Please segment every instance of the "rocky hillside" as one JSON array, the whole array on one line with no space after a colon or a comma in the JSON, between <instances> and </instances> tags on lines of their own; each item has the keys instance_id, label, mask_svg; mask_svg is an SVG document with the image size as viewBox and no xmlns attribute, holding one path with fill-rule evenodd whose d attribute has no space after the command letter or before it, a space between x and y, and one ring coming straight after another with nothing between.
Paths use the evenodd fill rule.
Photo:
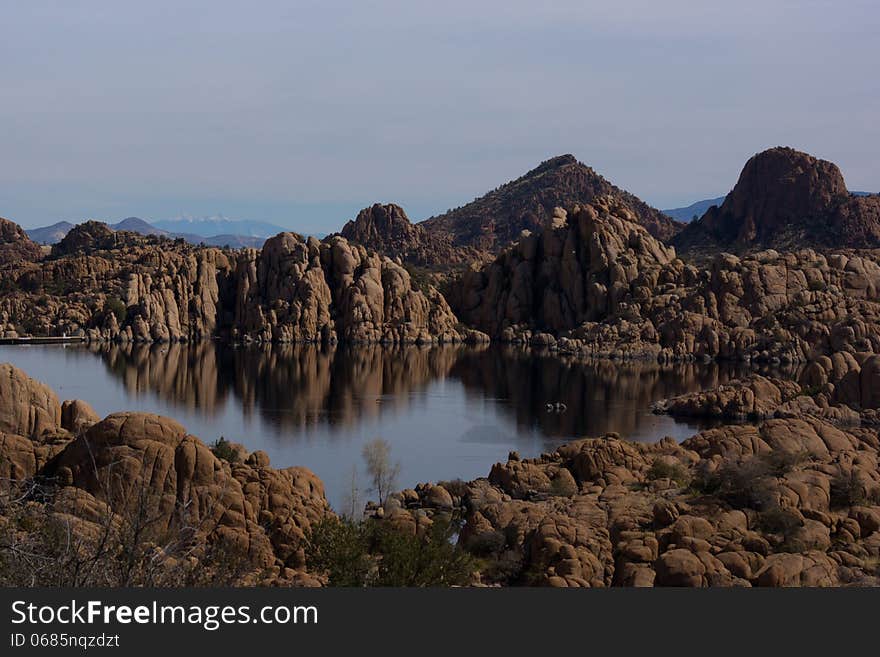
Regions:
<instances>
[{"instance_id":1,"label":"rocky hillside","mask_svg":"<svg viewBox=\"0 0 880 657\"><path fill-rule=\"evenodd\" d=\"M459 543L480 559L482 584L588 587L626 586L747 587L880 585L880 441L876 430L879 397L854 394L851 383L843 395L854 407L834 401L836 357L810 367L819 384L803 388L795 382L762 379L732 383L667 403L667 409L705 417L765 417L764 422L721 426L700 432L680 444L668 437L654 444L628 442L616 434L575 440L535 459L521 459L517 452L492 467L487 478L422 485L393 495L374 513L401 527L417 527L441 513L460 513L465 520ZM872 355L842 379L877 385L880 357Z\"/></svg>"},{"instance_id":2,"label":"rocky hillside","mask_svg":"<svg viewBox=\"0 0 880 657\"><path fill-rule=\"evenodd\" d=\"M279 585L317 585L321 581L306 572L302 542L311 525L331 515L320 480L305 467L271 468L265 452L249 453L240 446L227 443L221 458L172 419L141 413L115 413L101 420L87 403L77 400L60 403L54 392L9 364L0 364L0 537L0 579L7 585L95 586L264 584ZM36 556L30 560L5 548L12 543ZM63 530L65 541L52 540Z\"/></svg>"},{"instance_id":3,"label":"rocky hillside","mask_svg":"<svg viewBox=\"0 0 880 657\"><path fill-rule=\"evenodd\" d=\"M31 240L22 228L13 222L0 217L0 265L10 264L25 261L36 261L43 255L40 246Z\"/></svg>"},{"instance_id":4,"label":"rocky hillside","mask_svg":"<svg viewBox=\"0 0 880 657\"><path fill-rule=\"evenodd\" d=\"M453 246L450 236L431 232L426 229L424 225L411 223L402 207L394 204L374 204L373 206L363 209L354 220L348 221L339 234L351 242L366 246L380 253L413 265L434 268L448 264L454 264L480 258L479 252L473 248Z\"/></svg>"},{"instance_id":5,"label":"rocky hillside","mask_svg":"<svg viewBox=\"0 0 880 657\"><path fill-rule=\"evenodd\" d=\"M0 282L9 293L0 300L0 322L7 337L19 335L83 335L94 340L147 341L197 340L217 336L246 341L446 342L485 339L475 332L463 330L441 294L430 285L416 286L403 266L338 237L321 242L285 232L267 241L263 249L228 250L194 246L184 241L114 230L96 221L75 226L52 250L51 255L26 267L10 266L0 269Z\"/></svg>"},{"instance_id":6,"label":"rocky hillside","mask_svg":"<svg viewBox=\"0 0 880 657\"><path fill-rule=\"evenodd\" d=\"M450 302L463 321L504 341L521 342L595 356L619 358L646 357L668 360L708 358L781 362L807 362L814 354L846 350L880 353L880 252L842 250L823 253L807 249L783 254L770 249L740 258L730 254L717 254L703 269L676 258L673 250L651 237L619 208L607 204L577 208L557 216L544 232L525 238L499 256L490 266L467 270L459 283L450 287Z\"/></svg>"},{"instance_id":7,"label":"rocky hillside","mask_svg":"<svg viewBox=\"0 0 880 657\"><path fill-rule=\"evenodd\" d=\"M673 243L681 252L696 255L721 249L742 252L764 248L783 250L829 247L874 248L880 246L880 196L856 196L848 192L842 174L836 165L790 148L776 147L755 155L746 164L735 187L720 206L710 208L702 218L692 223L673 239Z\"/></svg>"},{"instance_id":8,"label":"rocky hillside","mask_svg":"<svg viewBox=\"0 0 880 657\"><path fill-rule=\"evenodd\" d=\"M627 208L637 222L644 226L653 235L662 239L669 239L681 229L681 225L627 192L616 187L590 168L579 162L571 155L563 155L548 160L533 170L464 206L420 223L430 233L448 237L456 247L467 246L485 252L496 253L519 238L522 231L539 229L550 219L556 206L569 207L578 203L589 203L599 197L611 197L616 204Z\"/></svg>"},{"instance_id":9,"label":"rocky hillside","mask_svg":"<svg viewBox=\"0 0 880 657\"><path fill-rule=\"evenodd\" d=\"M451 515L463 520L458 545L476 558L471 584L577 587L638 586L877 586L880 582L880 445L878 433L880 357L842 354L815 361L806 368L800 384L754 377L666 403L666 411L717 417L760 410L764 422L707 429L679 444L668 437L655 444L631 443L616 434L573 440L533 460L512 453L485 478L421 484L389 495L381 505L367 504L366 523L382 525L400 536L424 535ZM170 418L140 413L113 413L102 420L83 400L60 402L52 390L6 363L0 371L0 584L34 586L321 585L327 574L313 566L307 541L313 528L333 519L319 479L304 467L272 468L266 454L226 442L207 446ZM326 551L351 548L322 542Z\"/></svg>"},{"instance_id":10,"label":"rocky hillside","mask_svg":"<svg viewBox=\"0 0 880 657\"><path fill-rule=\"evenodd\" d=\"M645 228L636 223L632 212L613 198L595 199L596 205L575 206L570 212L557 208L542 230L523 238L484 269L472 268L465 273L461 285L451 286L450 298L464 321L498 337L509 334L508 328L522 325L537 327L555 333L575 328L586 322L602 319L616 312L632 287L654 287L661 268L674 260L675 252L650 236Z\"/></svg>"}]
</instances>

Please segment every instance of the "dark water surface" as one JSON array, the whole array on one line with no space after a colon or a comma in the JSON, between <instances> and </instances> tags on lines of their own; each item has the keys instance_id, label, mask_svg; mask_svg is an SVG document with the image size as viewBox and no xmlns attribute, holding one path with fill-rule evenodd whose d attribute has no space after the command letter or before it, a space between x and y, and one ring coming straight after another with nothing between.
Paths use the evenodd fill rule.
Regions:
<instances>
[{"instance_id":1,"label":"dark water surface","mask_svg":"<svg viewBox=\"0 0 880 657\"><path fill-rule=\"evenodd\" d=\"M314 346L232 347L202 342L195 345L0 346L0 362L10 362L54 388L61 399L86 399L101 416L119 410L139 410L170 416L209 444L220 436L269 453L273 466L305 465L315 471L325 483L330 502L339 509L351 485L352 467L358 469L361 489L367 487L360 454L364 443L379 436L390 443L394 460L400 462L399 486L411 486L422 481L485 476L494 462L505 459L511 449L529 458L571 439L614 431L631 440L653 441L667 435L682 441L702 427L651 414L650 402L669 396L707 388L745 373L728 366L688 364L663 367L653 363L584 362L510 348L418 347L391 348L375 346L324 349ZM562 401L568 406L565 412L547 412L546 403Z\"/></svg>"}]
</instances>

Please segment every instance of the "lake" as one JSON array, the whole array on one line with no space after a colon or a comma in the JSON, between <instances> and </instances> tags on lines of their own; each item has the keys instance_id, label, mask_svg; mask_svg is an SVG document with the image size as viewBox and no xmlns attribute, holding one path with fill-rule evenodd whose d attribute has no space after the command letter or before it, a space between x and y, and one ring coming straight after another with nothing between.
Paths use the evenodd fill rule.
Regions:
<instances>
[{"instance_id":1,"label":"lake","mask_svg":"<svg viewBox=\"0 0 880 657\"><path fill-rule=\"evenodd\" d=\"M650 402L673 395L708 388L746 372L730 365L587 362L510 347L402 347L360 346L328 348L306 345L234 347L206 341L200 344L0 346L0 362L10 362L52 387L61 399L87 400L101 416L123 410L147 411L173 417L208 444L221 436L268 453L274 466L305 465L317 473L325 483L328 499L339 510L351 488L352 468L358 472L359 488L367 488L361 453L364 443L380 436L390 443L393 460L400 463L399 487L414 486L417 482L486 476L494 462L504 460L512 449L530 458L572 439L614 431L631 440L654 441L668 435L681 441L705 426L651 414ZM547 410L547 404L565 403L565 411Z\"/></svg>"}]
</instances>

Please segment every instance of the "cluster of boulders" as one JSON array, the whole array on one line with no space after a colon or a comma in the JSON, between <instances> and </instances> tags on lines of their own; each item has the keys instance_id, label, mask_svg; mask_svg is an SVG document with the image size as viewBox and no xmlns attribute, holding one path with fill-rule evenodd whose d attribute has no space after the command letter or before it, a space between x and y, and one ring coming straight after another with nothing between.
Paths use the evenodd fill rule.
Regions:
<instances>
[{"instance_id":1,"label":"cluster of boulders","mask_svg":"<svg viewBox=\"0 0 880 657\"><path fill-rule=\"evenodd\" d=\"M632 292L649 296L659 283L663 267L675 261L674 251L650 236L648 232L634 221L634 214L611 198L597 199L594 205L575 206L569 213L558 207L543 231L527 234L486 268L471 267L462 277L461 285L453 286L450 297L463 321L507 342L520 338L533 327L547 334L557 334L623 312ZM540 334L527 333L526 337L540 341Z\"/></svg>"},{"instance_id":2,"label":"cluster of boulders","mask_svg":"<svg viewBox=\"0 0 880 657\"><path fill-rule=\"evenodd\" d=\"M327 342L442 343L485 340L477 332L462 330L443 296L430 284L421 290L414 284L408 271L398 263L338 236L322 241L312 238L304 239L291 233L283 233L268 240L261 251L247 250L239 258L236 270L235 312L232 333L233 338L280 342L320 341Z\"/></svg>"},{"instance_id":3,"label":"cluster of boulders","mask_svg":"<svg viewBox=\"0 0 880 657\"><path fill-rule=\"evenodd\" d=\"M880 353L880 253L844 251L821 253L809 249L786 253L768 250L739 257L728 253L719 254L703 269L676 259L674 251L651 237L621 208L609 204L574 207L570 212L558 211L542 233L526 236L489 266L467 270L449 298L461 320L504 342L520 342L539 347L606 358L651 358L663 361L711 358L781 363L806 363L818 355L839 351Z\"/></svg>"},{"instance_id":4,"label":"cluster of boulders","mask_svg":"<svg viewBox=\"0 0 880 657\"><path fill-rule=\"evenodd\" d=\"M507 462L494 465L488 478L450 484L421 486L395 497L371 513L415 532L438 514L459 513L465 521L458 543L482 559L482 584L527 584L586 587L621 586L827 586L880 584L880 477L877 432L854 427L845 431L818 418L779 418L756 425L734 425L704 431L679 444L668 437L655 444L629 443L615 434L571 442L540 458L524 460L512 452Z\"/></svg>"},{"instance_id":5,"label":"cluster of boulders","mask_svg":"<svg viewBox=\"0 0 880 657\"><path fill-rule=\"evenodd\" d=\"M2 267L0 279L9 293L0 300L0 326L5 327L6 337L80 335L91 340L150 342L194 341L218 336L240 341L307 342L380 342L388 343L483 342L487 336L461 326L442 295L432 285L415 283L403 265L335 236L322 242L286 232L268 240L263 249L232 250L193 246L183 241L111 230L96 221L75 226L53 249L51 255L41 261Z\"/></svg>"},{"instance_id":6,"label":"cluster of boulders","mask_svg":"<svg viewBox=\"0 0 880 657\"><path fill-rule=\"evenodd\" d=\"M212 545L220 543L243 559L239 584L320 584L319 579L307 573L302 540L313 524L331 515L321 482L310 470L300 467L273 469L265 452L248 453L240 445L228 444L229 455L220 459L205 444L171 419L144 413L115 413L101 420L88 404L79 400L61 403L52 391L9 364L0 365L0 508L10 511L12 498L31 507L38 507L53 520L70 529L69 545L89 545L95 550L82 557L98 559L102 553L89 539L98 539L113 529L114 541L126 536L119 528L139 527L143 534L134 539L144 542L159 528L170 538L168 544L157 542L150 560L170 569L186 559L194 570L203 566L198 562ZM32 520L25 524L0 514L0 532L25 541L39 531ZM169 546L186 539L186 550L170 551ZM20 494L20 487L35 484L42 486Z\"/></svg>"}]
</instances>

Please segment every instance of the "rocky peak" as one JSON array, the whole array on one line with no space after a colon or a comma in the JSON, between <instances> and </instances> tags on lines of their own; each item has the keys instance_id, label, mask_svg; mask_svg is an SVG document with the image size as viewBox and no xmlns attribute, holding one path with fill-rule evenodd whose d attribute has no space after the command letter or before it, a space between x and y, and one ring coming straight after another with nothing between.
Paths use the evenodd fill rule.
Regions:
<instances>
[{"instance_id":1,"label":"rocky peak","mask_svg":"<svg viewBox=\"0 0 880 657\"><path fill-rule=\"evenodd\" d=\"M63 239L58 242L53 248L53 255L65 255L81 251L89 251L111 247L114 242L114 231L104 223L92 220L78 225L72 228Z\"/></svg>"},{"instance_id":2,"label":"rocky peak","mask_svg":"<svg viewBox=\"0 0 880 657\"><path fill-rule=\"evenodd\" d=\"M446 265L480 257L473 250L465 247L455 248L447 236L430 232L422 225L411 223L402 207L395 204L376 204L361 210L355 219L346 223L339 235L354 243L362 245L388 256L413 265L426 266Z\"/></svg>"},{"instance_id":3,"label":"rocky peak","mask_svg":"<svg viewBox=\"0 0 880 657\"><path fill-rule=\"evenodd\" d=\"M599 198L608 197L631 212L635 220L656 237L667 240L681 229L681 225L631 194L615 186L589 167L579 162L573 155L565 154L549 159L519 178L503 185L469 204L427 220L421 224L429 233L447 235L455 245L472 247L481 251L495 254L518 239L523 230L535 230L541 228L552 215L555 207L570 207L579 203L590 203Z\"/></svg>"},{"instance_id":4,"label":"rocky peak","mask_svg":"<svg viewBox=\"0 0 880 657\"><path fill-rule=\"evenodd\" d=\"M595 321L622 310L625 299L639 287L654 287L660 268L675 260L675 251L650 235L646 229L637 223L635 214L614 197L598 197L593 204L575 205L568 212L557 207L540 232L526 234L515 244L500 254L494 262L481 269L472 268L464 274L461 283L450 290L450 301L461 319L495 337L502 337L506 331L537 330L558 333L573 329L588 321Z\"/></svg>"},{"instance_id":5,"label":"rocky peak","mask_svg":"<svg viewBox=\"0 0 880 657\"><path fill-rule=\"evenodd\" d=\"M91 220L73 227L51 250L54 257L76 253L90 253L94 251L122 248L132 248L149 244L155 244L164 237L159 235L143 235L139 233L125 230L115 230L110 226L102 222Z\"/></svg>"},{"instance_id":6,"label":"rocky peak","mask_svg":"<svg viewBox=\"0 0 880 657\"><path fill-rule=\"evenodd\" d=\"M745 165L735 186L720 207L711 207L700 220L690 225L673 240L677 247L688 251L717 246L741 251L753 248L798 248L806 246L871 246L880 233L880 201L867 196L863 202L849 194L839 168L834 164L788 147L775 147L756 154Z\"/></svg>"},{"instance_id":7,"label":"rocky peak","mask_svg":"<svg viewBox=\"0 0 880 657\"><path fill-rule=\"evenodd\" d=\"M26 232L16 223L0 217L0 265L15 262L38 260L42 254L41 248L27 236Z\"/></svg>"},{"instance_id":8,"label":"rocky peak","mask_svg":"<svg viewBox=\"0 0 880 657\"><path fill-rule=\"evenodd\" d=\"M383 204L377 203L360 211L355 219L346 223L341 232L342 236L351 241L371 247L383 253L393 252L409 245L424 243L425 238L423 229L412 224L403 209L395 204Z\"/></svg>"}]
</instances>

